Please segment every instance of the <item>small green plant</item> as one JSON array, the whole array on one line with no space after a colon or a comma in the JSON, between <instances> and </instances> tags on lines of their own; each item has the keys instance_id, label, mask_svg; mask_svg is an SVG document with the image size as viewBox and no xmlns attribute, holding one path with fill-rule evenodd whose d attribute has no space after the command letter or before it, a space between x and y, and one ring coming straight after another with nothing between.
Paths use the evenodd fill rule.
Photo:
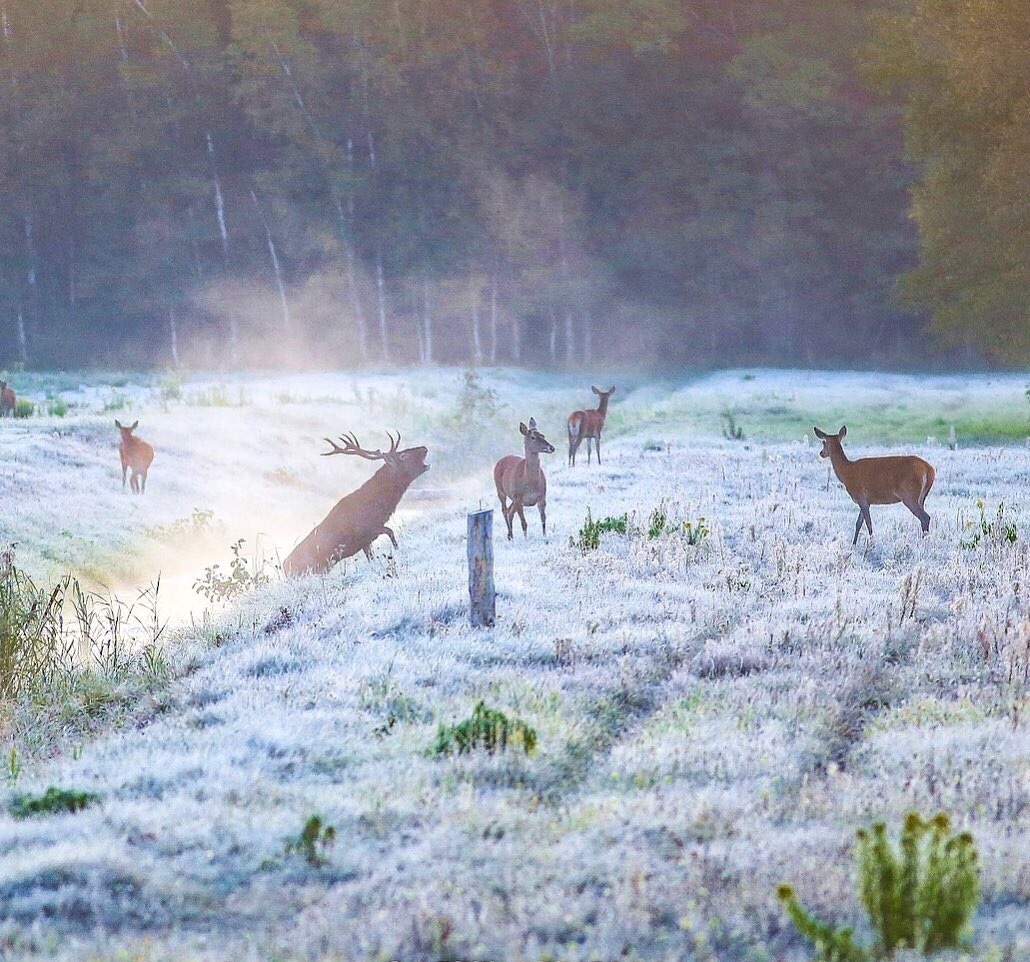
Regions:
<instances>
[{"instance_id":1,"label":"small green plant","mask_svg":"<svg viewBox=\"0 0 1030 962\"><path fill-rule=\"evenodd\" d=\"M1018 539L1018 528L1016 522L1005 518L1005 505L1003 501L999 503L996 514L992 520L988 520L983 499L977 499L976 504L979 515L978 519L965 521L964 529L970 534L960 542L962 547L969 549L977 548L981 542L992 542L1004 544L1015 544Z\"/></svg>"},{"instance_id":2,"label":"small green plant","mask_svg":"<svg viewBox=\"0 0 1030 962\"><path fill-rule=\"evenodd\" d=\"M661 441L654 439L650 439L644 442L643 449L644 452L660 452L666 450L666 445Z\"/></svg>"},{"instance_id":3,"label":"small green plant","mask_svg":"<svg viewBox=\"0 0 1030 962\"><path fill-rule=\"evenodd\" d=\"M688 544L692 546L698 546L708 539L710 534L710 530L707 524L706 519L702 517L695 522L685 521L683 523L682 529Z\"/></svg>"},{"instance_id":4,"label":"small green plant","mask_svg":"<svg viewBox=\"0 0 1030 962\"><path fill-rule=\"evenodd\" d=\"M599 519L593 520L588 510L587 518L580 530L578 539L576 543L581 550L594 550L599 548L601 534L608 533L627 534L629 521L627 513L616 517L609 516Z\"/></svg>"},{"instance_id":5,"label":"small green plant","mask_svg":"<svg viewBox=\"0 0 1030 962\"><path fill-rule=\"evenodd\" d=\"M164 376L158 383L156 387L156 392L158 397L165 406L174 401L180 401L182 398L182 377L177 373L172 372Z\"/></svg>"},{"instance_id":6,"label":"small green plant","mask_svg":"<svg viewBox=\"0 0 1030 962\"><path fill-rule=\"evenodd\" d=\"M112 393L111 397L103 403L103 412L117 412L126 409L128 405L128 398L123 394L116 391Z\"/></svg>"},{"instance_id":7,"label":"small green plant","mask_svg":"<svg viewBox=\"0 0 1030 962\"><path fill-rule=\"evenodd\" d=\"M900 854L888 842L883 821L856 832L856 854L859 877L859 895L876 938L871 949L854 943L852 928L837 928L816 918L799 903L791 885L781 885L776 893L796 928L815 945L820 962L861 962L892 957L897 950L908 949L927 955L946 949L960 948L979 899L979 878L975 842L968 832L950 836L950 821L943 812L927 820L914 811L906 816L900 839Z\"/></svg>"},{"instance_id":8,"label":"small green plant","mask_svg":"<svg viewBox=\"0 0 1030 962\"><path fill-rule=\"evenodd\" d=\"M185 401L188 406L208 408L219 408L242 407L247 403L246 397L243 387L239 388L237 401L231 398L227 389L224 385L213 385L205 390L193 392L186 396Z\"/></svg>"},{"instance_id":9,"label":"small green plant","mask_svg":"<svg viewBox=\"0 0 1030 962\"><path fill-rule=\"evenodd\" d=\"M35 412L35 404L27 399L21 398L16 401L14 412L14 418L28 418L33 416Z\"/></svg>"},{"instance_id":10,"label":"small green plant","mask_svg":"<svg viewBox=\"0 0 1030 962\"><path fill-rule=\"evenodd\" d=\"M311 815L297 836L287 839L284 846L285 855L300 854L311 867L318 868L327 864L326 852L335 844L336 830L332 825L328 824L318 815Z\"/></svg>"},{"instance_id":11,"label":"small green plant","mask_svg":"<svg viewBox=\"0 0 1030 962\"><path fill-rule=\"evenodd\" d=\"M48 407L48 415L62 418L66 416L69 410L69 406L65 400L60 397L49 402Z\"/></svg>"},{"instance_id":12,"label":"small green plant","mask_svg":"<svg viewBox=\"0 0 1030 962\"><path fill-rule=\"evenodd\" d=\"M668 519L667 513L663 502L653 509L649 517L648 528L648 540L655 540L667 531Z\"/></svg>"},{"instance_id":13,"label":"small green plant","mask_svg":"<svg viewBox=\"0 0 1030 962\"><path fill-rule=\"evenodd\" d=\"M99 802L101 797L94 793L51 786L42 795L22 794L17 795L11 800L10 811L13 817L21 819L38 816L62 813L75 813Z\"/></svg>"},{"instance_id":14,"label":"small green plant","mask_svg":"<svg viewBox=\"0 0 1030 962\"><path fill-rule=\"evenodd\" d=\"M490 754L506 751L509 747L522 749L527 756L535 752L537 737L535 730L519 719L510 719L501 711L487 707L481 700L475 707L470 718L456 725L439 727L433 750L434 755L466 754L481 748Z\"/></svg>"},{"instance_id":15,"label":"small green plant","mask_svg":"<svg viewBox=\"0 0 1030 962\"><path fill-rule=\"evenodd\" d=\"M155 525L146 529L146 535L157 540L175 543L215 534L222 530L222 525L215 520L215 512L194 507L190 516L177 519L166 525Z\"/></svg>"},{"instance_id":16,"label":"small green plant","mask_svg":"<svg viewBox=\"0 0 1030 962\"><path fill-rule=\"evenodd\" d=\"M13 783L17 782L22 770L22 763L16 747L12 746L9 753L7 770L8 779Z\"/></svg>"},{"instance_id":17,"label":"small green plant","mask_svg":"<svg viewBox=\"0 0 1030 962\"><path fill-rule=\"evenodd\" d=\"M480 374L475 368L469 368L462 373L462 383L455 413L455 418L463 423L468 423L469 419L479 422L496 420L501 415L501 405L498 392L484 385Z\"/></svg>"},{"instance_id":18,"label":"small green plant","mask_svg":"<svg viewBox=\"0 0 1030 962\"><path fill-rule=\"evenodd\" d=\"M194 581L194 590L212 602L232 600L270 581L264 570L264 564L255 559L252 571L249 560L241 555L245 539L240 539L230 547L233 555L228 572L223 572L221 565L217 564L206 567L204 576Z\"/></svg>"},{"instance_id":19,"label":"small green plant","mask_svg":"<svg viewBox=\"0 0 1030 962\"><path fill-rule=\"evenodd\" d=\"M721 413L723 435L728 440L740 441L745 439L742 427L736 424L734 411L727 409Z\"/></svg>"}]
</instances>

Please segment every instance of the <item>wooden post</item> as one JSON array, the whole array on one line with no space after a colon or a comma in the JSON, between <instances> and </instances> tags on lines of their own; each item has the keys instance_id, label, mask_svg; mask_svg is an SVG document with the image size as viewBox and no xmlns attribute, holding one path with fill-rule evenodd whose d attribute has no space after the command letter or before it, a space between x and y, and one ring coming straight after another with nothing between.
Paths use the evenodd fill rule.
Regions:
<instances>
[{"instance_id":1,"label":"wooden post","mask_svg":"<svg viewBox=\"0 0 1030 962\"><path fill-rule=\"evenodd\" d=\"M474 627L493 627L495 622L495 592L493 574L492 524L493 509L469 513L467 520L467 550L469 574L470 624Z\"/></svg>"}]
</instances>

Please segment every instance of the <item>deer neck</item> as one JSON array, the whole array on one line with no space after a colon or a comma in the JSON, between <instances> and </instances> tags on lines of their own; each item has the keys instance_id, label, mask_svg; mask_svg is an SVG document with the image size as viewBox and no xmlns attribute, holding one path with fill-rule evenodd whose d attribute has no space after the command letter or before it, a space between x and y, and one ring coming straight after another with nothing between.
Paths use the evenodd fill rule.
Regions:
<instances>
[{"instance_id":1,"label":"deer neck","mask_svg":"<svg viewBox=\"0 0 1030 962\"><path fill-rule=\"evenodd\" d=\"M600 398L597 410L597 413L601 422L603 422L606 416L609 400L609 396L604 396Z\"/></svg>"},{"instance_id":2,"label":"deer neck","mask_svg":"<svg viewBox=\"0 0 1030 962\"><path fill-rule=\"evenodd\" d=\"M839 442L829 445L830 461L839 480L846 485L852 463L848 458Z\"/></svg>"},{"instance_id":3,"label":"deer neck","mask_svg":"<svg viewBox=\"0 0 1030 962\"><path fill-rule=\"evenodd\" d=\"M541 472L540 465L540 452L530 451L528 444L525 449L525 476L527 484L531 486L538 484Z\"/></svg>"}]
</instances>

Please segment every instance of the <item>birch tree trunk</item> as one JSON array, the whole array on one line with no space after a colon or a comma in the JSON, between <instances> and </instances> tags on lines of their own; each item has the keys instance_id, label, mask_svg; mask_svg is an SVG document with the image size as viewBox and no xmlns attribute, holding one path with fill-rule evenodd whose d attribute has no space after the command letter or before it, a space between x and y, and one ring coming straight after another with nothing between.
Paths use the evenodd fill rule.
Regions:
<instances>
[{"instance_id":1,"label":"birch tree trunk","mask_svg":"<svg viewBox=\"0 0 1030 962\"><path fill-rule=\"evenodd\" d=\"M170 307L168 311L169 332L170 336L170 343L172 355L173 365L177 371L180 367L180 360L178 346L177 324L174 309Z\"/></svg>"},{"instance_id":2,"label":"birch tree trunk","mask_svg":"<svg viewBox=\"0 0 1030 962\"><path fill-rule=\"evenodd\" d=\"M497 362L498 335L498 298L496 273L491 279L490 316L490 332L491 336L490 351L490 365L495 366Z\"/></svg>"},{"instance_id":3,"label":"birch tree trunk","mask_svg":"<svg viewBox=\"0 0 1030 962\"><path fill-rule=\"evenodd\" d=\"M473 287L471 293L472 313L471 311L472 333L473 363L477 365L482 364L482 353L478 296L478 291Z\"/></svg>"},{"instance_id":4,"label":"birch tree trunk","mask_svg":"<svg viewBox=\"0 0 1030 962\"><path fill-rule=\"evenodd\" d=\"M384 275L381 250L377 246L376 257L376 275L379 323L382 356L383 362L390 363L390 355L385 292Z\"/></svg>"},{"instance_id":5,"label":"birch tree trunk","mask_svg":"<svg viewBox=\"0 0 1030 962\"><path fill-rule=\"evenodd\" d=\"M423 328L424 363L429 364L433 363L433 321L428 278L423 278L423 310L422 314Z\"/></svg>"},{"instance_id":6,"label":"birch tree trunk","mask_svg":"<svg viewBox=\"0 0 1030 962\"><path fill-rule=\"evenodd\" d=\"M368 325L357 283L355 264L354 246L349 236L345 244L345 253L348 291L358 331L359 353L362 363L367 362L369 355L369 338ZM347 221L352 234L355 222L354 179L354 155L352 138L347 137L348 190L347 195Z\"/></svg>"},{"instance_id":7,"label":"birch tree trunk","mask_svg":"<svg viewBox=\"0 0 1030 962\"><path fill-rule=\"evenodd\" d=\"M558 320L557 314L552 304L549 310L549 316L551 323L549 341L549 355L552 367L556 367Z\"/></svg>"},{"instance_id":8,"label":"birch tree trunk","mask_svg":"<svg viewBox=\"0 0 1030 962\"><path fill-rule=\"evenodd\" d=\"M23 365L27 365L29 360L28 349L28 344L23 309L19 301L16 318L16 331L19 350L19 359Z\"/></svg>"},{"instance_id":9,"label":"birch tree trunk","mask_svg":"<svg viewBox=\"0 0 1030 962\"><path fill-rule=\"evenodd\" d=\"M280 301L283 332L288 332L291 326L290 312L280 264L270 227L253 188L250 188L250 195L256 210L264 228L270 259L273 269L276 286Z\"/></svg>"}]
</instances>

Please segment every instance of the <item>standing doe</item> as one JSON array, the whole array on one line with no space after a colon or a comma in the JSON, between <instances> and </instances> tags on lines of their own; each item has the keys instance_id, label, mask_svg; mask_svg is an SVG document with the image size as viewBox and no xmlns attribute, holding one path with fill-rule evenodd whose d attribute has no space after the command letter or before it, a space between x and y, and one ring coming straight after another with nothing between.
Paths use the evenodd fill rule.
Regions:
<instances>
[{"instance_id":1,"label":"standing doe","mask_svg":"<svg viewBox=\"0 0 1030 962\"><path fill-rule=\"evenodd\" d=\"M14 390L9 387L7 380L0 380L0 417L9 416L13 416L17 406L17 399Z\"/></svg>"},{"instance_id":2,"label":"standing doe","mask_svg":"<svg viewBox=\"0 0 1030 962\"><path fill-rule=\"evenodd\" d=\"M613 386L605 392L592 385L592 391L600 398L598 408L594 410L581 410L573 412L568 419L568 437L569 445L568 462L570 466L574 465L577 451L583 440L587 439L588 457L588 464L591 464L591 451L590 438L594 440L599 465L601 463L600 448L601 433L605 422L610 397L617 389Z\"/></svg>"},{"instance_id":3,"label":"standing doe","mask_svg":"<svg viewBox=\"0 0 1030 962\"><path fill-rule=\"evenodd\" d=\"M513 455L503 457L495 464L494 477L497 492L507 527L508 539L513 540L513 517L518 512L525 537L529 531L523 507L537 505L543 532L546 537L546 478L540 466L540 453L555 453L555 448L538 430L535 420L531 418L528 426L520 422L520 431L524 438L524 458ZM510 506L506 503L510 499Z\"/></svg>"},{"instance_id":4,"label":"standing doe","mask_svg":"<svg viewBox=\"0 0 1030 962\"><path fill-rule=\"evenodd\" d=\"M869 536L873 533L869 509L871 505L903 504L919 519L924 535L929 531L930 517L922 507L935 479L935 469L927 461L915 456L896 456L863 458L852 461L845 454L841 443L847 432L845 425L836 435L828 434L815 427L815 435L824 442L819 457L829 458L838 478L860 510L856 524L853 545L857 543L863 520L867 525Z\"/></svg>"},{"instance_id":5,"label":"standing doe","mask_svg":"<svg viewBox=\"0 0 1030 962\"><path fill-rule=\"evenodd\" d=\"M130 488L135 495L145 493L147 474L155 455L154 448L147 442L132 435L138 424L138 419L129 427L125 427L116 419L114 423L120 432L121 436L119 451L123 476L123 491L125 486L127 471L131 468Z\"/></svg>"},{"instance_id":6,"label":"standing doe","mask_svg":"<svg viewBox=\"0 0 1030 962\"><path fill-rule=\"evenodd\" d=\"M354 434L341 436L344 448L325 438L332 448L322 456L353 455L372 461L384 461L383 466L358 489L340 500L329 513L287 557L281 567L287 576L325 572L340 560L363 551L368 559L372 558L371 544L379 536L386 535L396 549L397 543L394 533L386 524L412 482L430 468L424 461L428 452L426 447L415 447L398 451L400 434L395 438L388 433L391 443L389 452L364 450Z\"/></svg>"}]
</instances>

